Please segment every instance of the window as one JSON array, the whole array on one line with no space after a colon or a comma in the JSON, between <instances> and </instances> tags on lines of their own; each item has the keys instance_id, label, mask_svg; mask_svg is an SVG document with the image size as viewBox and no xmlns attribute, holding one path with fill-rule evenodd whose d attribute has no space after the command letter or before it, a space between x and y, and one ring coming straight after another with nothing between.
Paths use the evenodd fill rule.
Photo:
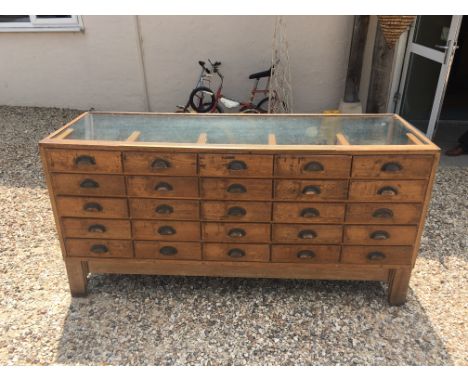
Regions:
<instances>
[{"instance_id":1,"label":"window","mask_svg":"<svg viewBox=\"0 0 468 382\"><path fill-rule=\"evenodd\" d=\"M43 31L47 32L54 31L81 31L83 27L82 21L80 16L72 15L0 15L0 32L14 32L16 31L20 32Z\"/></svg>"}]
</instances>

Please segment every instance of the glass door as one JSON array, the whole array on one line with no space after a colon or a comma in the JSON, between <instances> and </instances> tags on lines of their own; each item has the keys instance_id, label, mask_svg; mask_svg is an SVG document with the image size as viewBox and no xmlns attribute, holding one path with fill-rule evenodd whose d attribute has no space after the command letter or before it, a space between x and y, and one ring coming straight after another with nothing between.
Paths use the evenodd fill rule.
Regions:
<instances>
[{"instance_id":1,"label":"glass door","mask_svg":"<svg viewBox=\"0 0 468 382\"><path fill-rule=\"evenodd\" d=\"M431 15L429 16L418 16L415 23L410 32L401 81L402 95L396 109L400 115L426 134L431 139L435 131L452 62L462 18L464 16L452 16L448 15L438 16Z\"/></svg>"}]
</instances>

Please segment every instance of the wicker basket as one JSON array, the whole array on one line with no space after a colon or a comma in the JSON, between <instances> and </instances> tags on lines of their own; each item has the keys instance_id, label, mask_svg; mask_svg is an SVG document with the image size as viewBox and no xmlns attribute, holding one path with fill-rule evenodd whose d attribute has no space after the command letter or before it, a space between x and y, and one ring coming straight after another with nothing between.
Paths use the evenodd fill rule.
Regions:
<instances>
[{"instance_id":1,"label":"wicker basket","mask_svg":"<svg viewBox=\"0 0 468 382\"><path fill-rule=\"evenodd\" d=\"M408 29L414 20L415 20L416 16L407 16L397 15L393 16L389 15L387 16L378 16L378 18L385 40L390 48L393 48L396 43L403 32L404 33Z\"/></svg>"}]
</instances>

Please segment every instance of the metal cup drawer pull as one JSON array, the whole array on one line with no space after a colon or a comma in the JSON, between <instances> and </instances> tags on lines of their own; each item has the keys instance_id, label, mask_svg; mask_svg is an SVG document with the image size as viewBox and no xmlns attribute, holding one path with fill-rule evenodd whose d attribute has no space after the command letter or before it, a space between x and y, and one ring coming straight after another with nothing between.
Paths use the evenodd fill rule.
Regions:
<instances>
[{"instance_id":1,"label":"metal cup drawer pull","mask_svg":"<svg viewBox=\"0 0 468 382\"><path fill-rule=\"evenodd\" d=\"M88 232L99 233L105 233L106 231L106 227L104 225L98 224L93 224L88 227Z\"/></svg>"},{"instance_id":2,"label":"metal cup drawer pull","mask_svg":"<svg viewBox=\"0 0 468 382\"><path fill-rule=\"evenodd\" d=\"M312 161L304 165L303 169L307 172L317 172L322 171L324 170L324 166L320 162Z\"/></svg>"},{"instance_id":3,"label":"metal cup drawer pull","mask_svg":"<svg viewBox=\"0 0 468 382\"><path fill-rule=\"evenodd\" d=\"M388 232L384 231L375 231L370 234L370 238L374 240L386 240L390 238L390 236Z\"/></svg>"},{"instance_id":4,"label":"metal cup drawer pull","mask_svg":"<svg viewBox=\"0 0 468 382\"><path fill-rule=\"evenodd\" d=\"M92 179L87 178L80 182L80 187L83 188L98 188L100 184Z\"/></svg>"},{"instance_id":5,"label":"metal cup drawer pull","mask_svg":"<svg viewBox=\"0 0 468 382\"><path fill-rule=\"evenodd\" d=\"M240 258L245 256L245 252L242 250L238 248L234 248L230 250L229 249L228 256L229 256L233 258Z\"/></svg>"},{"instance_id":6,"label":"metal cup drawer pull","mask_svg":"<svg viewBox=\"0 0 468 382\"><path fill-rule=\"evenodd\" d=\"M247 192L247 191L246 187L241 184L232 184L227 188L227 192L232 193L243 193Z\"/></svg>"},{"instance_id":7,"label":"metal cup drawer pull","mask_svg":"<svg viewBox=\"0 0 468 382\"><path fill-rule=\"evenodd\" d=\"M171 166L170 162L160 158L156 158L152 163L151 167L156 170L162 169L166 169L171 167Z\"/></svg>"},{"instance_id":8,"label":"metal cup drawer pull","mask_svg":"<svg viewBox=\"0 0 468 382\"><path fill-rule=\"evenodd\" d=\"M106 253L108 252L108 248L106 245L100 244L95 244L91 246L91 252L99 254Z\"/></svg>"},{"instance_id":9,"label":"metal cup drawer pull","mask_svg":"<svg viewBox=\"0 0 468 382\"><path fill-rule=\"evenodd\" d=\"M173 235L177 232L176 231L173 227L169 226L163 226L159 228L157 232L161 235Z\"/></svg>"},{"instance_id":10,"label":"metal cup drawer pull","mask_svg":"<svg viewBox=\"0 0 468 382\"><path fill-rule=\"evenodd\" d=\"M307 250L301 250L303 251L299 251L296 256L300 259L310 259L315 257L315 253L313 251Z\"/></svg>"},{"instance_id":11,"label":"metal cup drawer pull","mask_svg":"<svg viewBox=\"0 0 468 382\"><path fill-rule=\"evenodd\" d=\"M80 155L82 156L78 156L75 160L75 164L78 165L95 165L96 163L95 158L91 156L85 155Z\"/></svg>"},{"instance_id":12,"label":"metal cup drawer pull","mask_svg":"<svg viewBox=\"0 0 468 382\"><path fill-rule=\"evenodd\" d=\"M161 254L165 256L172 256L177 254L178 252L176 248L172 246L164 246L159 249L160 254Z\"/></svg>"},{"instance_id":13,"label":"metal cup drawer pull","mask_svg":"<svg viewBox=\"0 0 468 382\"><path fill-rule=\"evenodd\" d=\"M83 210L87 211L88 212L100 212L104 209L103 208L100 204L91 202L92 203L87 203L83 206Z\"/></svg>"},{"instance_id":14,"label":"metal cup drawer pull","mask_svg":"<svg viewBox=\"0 0 468 382\"><path fill-rule=\"evenodd\" d=\"M247 165L244 161L234 160L227 164L227 169L237 171L241 170L245 170L249 167Z\"/></svg>"},{"instance_id":15,"label":"metal cup drawer pull","mask_svg":"<svg viewBox=\"0 0 468 382\"><path fill-rule=\"evenodd\" d=\"M380 195L387 196L394 196L398 194L398 192L396 188L390 186L386 186L379 189L377 193Z\"/></svg>"},{"instance_id":16,"label":"metal cup drawer pull","mask_svg":"<svg viewBox=\"0 0 468 382\"><path fill-rule=\"evenodd\" d=\"M372 215L372 217L377 218L392 218L394 215L392 210L390 209L385 208L382 208L375 210Z\"/></svg>"},{"instance_id":17,"label":"metal cup drawer pull","mask_svg":"<svg viewBox=\"0 0 468 382\"><path fill-rule=\"evenodd\" d=\"M317 237L318 236L316 232L312 230L303 230L298 233L298 237L302 239L313 239Z\"/></svg>"},{"instance_id":18,"label":"metal cup drawer pull","mask_svg":"<svg viewBox=\"0 0 468 382\"><path fill-rule=\"evenodd\" d=\"M306 208L301 211L300 216L303 217L307 218L318 217L320 216L320 212L317 209L313 208Z\"/></svg>"},{"instance_id":19,"label":"metal cup drawer pull","mask_svg":"<svg viewBox=\"0 0 468 382\"><path fill-rule=\"evenodd\" d=\"M227 213L228 216L235 216L233 217L245 216L247 212L246 211L244 208L235 206L236 207L230 207Z\"/></svg>"},{"instance_id":20,"label":"metal cup drawer pull","mask_svg":"<svg viewBox=\"0 0 468 382\"><path fill-rule=\"evenodd\" d=\"M155 209L155 212L159 214L165 215L172 214L174 211L173 207L169 205L163 204L162 205L158 205Z\"/></svg>"},{"instance_id":21,"label":"metal cup drawer pull","mask_svg":"<svg viewBox=\"0 0 468 382\"><path fill-rule=\"evenodd\" d=\"M389 163L385 163L381 168L381 171L390 172L397 172L402 170L403 168L401 164L397 162L387 162Z\"/></svg>"},{"instance_id":22,"label":"metal cup drawer pull","mask_svg":"<svg viewBox=\"0 0 468 382\"><path fill-rule=\"evenodd\" d=\"M309 185L309 186L304 187L304 189L302 191L303 194L308 195L317 195L321 193L321 191L320 186Z\"/></svg>"},{"instance_id":23,"label":"metal cup drawer pull","mask_svg":"<svg viewBox=\"0 0 468 382\"><path fill-rule=\"evenodd\" d=\"M384 260L386 256L381 252L372 252L367 255L367 259L371 261L379 261Z\"/></svg>"},{"instance_id":24,"label":"metal cup drawer pull","mask_svg":"<svg viewBox=\"0 0 468 382\"><path fill-rule=\"evenodd\" d=\"M229 237L234 238L240 238L246 236L246 231L240 228L234 228L230 230L229 229L228 235Z\"/></svg>"},{"instance_id":25,"label":"metal cup drawer pull","mask_svg":"<svg viewBox=\"0 0 468 382\"><path fill-rule=\"evenodd\" d=\"M157 184L154 189L157 191L172 191L173 189L172 185L166 182L161 182Z\"/></svg>"}]
</instances>

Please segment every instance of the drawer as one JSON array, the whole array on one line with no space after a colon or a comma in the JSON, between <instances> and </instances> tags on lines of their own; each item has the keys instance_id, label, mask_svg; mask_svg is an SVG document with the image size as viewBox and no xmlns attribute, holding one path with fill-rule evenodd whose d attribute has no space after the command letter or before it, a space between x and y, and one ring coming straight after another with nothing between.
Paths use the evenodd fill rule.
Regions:
<instances>
[{"instance_id":1,"label":"drawer","mask_svg":"<svg viewBox=\"0 0 468 382\"><path fill-rule=\"evenodd\" d=\"M407 203L403 204L395 203L353 203L347 205L346 212L346 222L353 223L391 224L418 224L421 214L422 208L422 204L415 204Z\"/></svg>"},{"instance_id":2,"label":"drawer","mask_svg":"<svg viewBox=\"0 0 468 382\"><path fill-rule=\"evenodd\" d=\"M96 238L119 239L131 239L131 229L129 220L90 219L64 218L62 220L62 225L65 237L76 238Z\"/></svg>"},{"instance_id":3,"label":"drawer","mask_svg":"<svg viewBox=\"0 0 468 382\"><path fill-rule=\"evenodd\" d=\"M207 220L239 221L264 221L269 222L271 219L271 202L246 202L248 201L236 202L208 201L206 202L202 202L201 209L202 219Z\"/></svg>"},{"instance_id":4,"label":"drawer","mask_svg":"<svg viewBox=\"0 0 468 382\"><path fill-rule=\"evenodd\" d=\"M281 155L276 156L275 165L275 175L279 177L322 178L348 178L350 174L351 162L351 156L337 155Z\"/></svg>"},{"instance_id":5,"label":"drawer","mask_svg":"<svg viewBox=\"0 0 468 382\"><path fill-rule=\"evenodd\" d=\"M410 265L412 256L413 248L409 246L343 246L342 250L341 261L342 263L353 264L365 264L388 265Z\"/></svg>"},{"instance_id":6,"label":"drawer","mask_svg":"<svg viewBox=\"0 0 468 382\"><path fill-rule=\"evenodd\" d=\"M377 226L369 225L351 225L349 226L345 226L344 231L344 243L349 244L362 244L385 245L412 245L415 243L417 232L417 226L393 226L381 225Z\"/></svg>"},{"instance_id":7,"label":"drawer","mask_svg":"<svg viewBox=\"0 0 468 382\"><path fill-rule=\"evenodd\" d=\"M132 242L129 240L114 240L92 239L65 239L65 245L67 252L67 256L72 257L86 257L109 258L132 258L133 256Z\"/></svg>"},{"instance_id":8,"label":"drawer","mask_svg":"<svg viewBox=\"0 0 468 382\"><path fill-rule=\"evenodd\" d=\"M200 154L199 159L199 171L201 176L208 176L257 177L272 177L273 171L273 156L269 155L243 155L221 154Z\"/></svg>"},{"instance_id":9,"label":"drawer","mask_svg":"<svg viewBox=\"0 0 468 382\"><path fill-rule=\"evenodd\" d=\"M340 246L324 245L272 245L272 262L293 262L316 263L338 263L340 256Z\"/></svg>"},{"instance_id":10,"label":"drawer","mask_svg":"<svg viewBox=\"0 0 468 382\"><path fill-rule=\"evenodd\" d=\"M273 242L282 243L308 243L331 244L340 244L342 239L342 225L315 225L293 224L274 224L272 228L272 234Z\"/></svg>"},{"instance_id":11,"label":"drawer","mask_svg":"<svg viewBox=\"0 0 468 382\"><path fill-rule=\"evenodd\" d=\"M270 200L272 197L272 180L252 179L227 179L205 178L201 180L201 191L202 197L212 199L253 200Z\"/></svg>"},{"instance_id":12,"label":"drawer","mask_svg":"<svg viewBox=\"0 0 468 382\"><path fill-rule=\"evenodd\" d=\"M287 203L275 202L273 206L273 221L281 223L342 223L344 219L345 205L340 203Z\"/></svg>"},{"instance_id":13,"label":"drawer","mask_svg":"<svg viewBox=\"0 0 468 382\"><path fill-rule=\"evenodd\" d=\"M137 196L161 198L194 198L198 197L198 178L194 177L169 177L147 176L128 176L127 179L129 196Z\"/></svg>"},{"instance_id":14,"label":"drawer","mask_svg":"<svg viewBox=\"0 0 468 382\"><path fill-rule=\"evenodd\" d=\"M119 175L96 175L92 174L88 175L82 174L51 174L55 194L60 195L83 195L118 196L125 196L125 184L124 177Z\"/></svg>"},{"instance_id":15,"label":"drawer","mask_svg":"<svg viewBox=\"0 0 468 382\"><path fill-rule=\"evenodd\" d=\"M163 200L153 199L129 199L130 214L132 218L147 219L170 220L199 220L199 202L190 200L173 200L167 199Z\"/></svg>"},{"instance_id":16,"label":"drawer","mask_svg":"<svg viewBox=\"0 0 468 382\"><path fill-rule=\"evenodd\" d=\"M275 193L275 199L280 200L294 200L301 201L324 200L340 200L347 198L348 184L348 180L340 181L321 181L299 180L276 180L274 185Z\"/></svg>"},{"instance_id":17,"label":"drawer","mask_svg":"<svg viewBox=\"0 0 468 382\"><path fill-rule=\"evenodd\" d=\"M57 150L47 150L47 159L50 171L53 172L69 172L92 173L118 173L122 172L121 160L121 156L120 152L114 151L102 151L80 150Z\"/></svg>"},{"instance_id":18,"label":"drawer","mask_svg":"<svg viewBox=\"0 0 468 382\"><path fill-rule=\"evenodd\" d=\"M412 179L425 179L429 177L431 173L433 160L433 156L413 155L387 155L383 156L356 156L353 158L352 177L359 178L403 179L401 178Z\"/></svg>"},{"instance_id":19,"label":"drawer","mask_svg":"<svg viewBox=\"0 0 468 382\"><path fill-rule=\"evenodd\" d=\"M264 262L268 262L270 257L269 245L255 244L230 244L208 243L203 245L203 260L226 261L241 261Z\"/></svg>"},{"instance_id":20,"label":"drawer","mask_svg":"<svg viewBox=\"0 0 468 382\"><path fill-rule=\"evenodd\" d=\"M157 221L135 220L132 222L133 230L133 235L135 239L173 241L196 241L200 240L200 222L166 221Z\"/></svg>"},{"instance_id":21,"label":"drawer","mask_svg":"<svg viewBox=\"0 0 468 382\"><path fill-rule=\"evenodd\" d=\"M356 181L352 180L350 185L349 200L364 201L413 201L417 202L424 200L427 182L423 180L400 180L378 181Z\"/></svg>"},{"instance_id":22,"label":"drawer","mask_svg":"<svg viewBox=\"0 0 468 382\"><path fill-rule=\"evenodd\" d=\"M203 240L207 241L230 242L248 242L253 243L270 242L270 224L242 223L202 223L202 228Z\"/></svg>"},{"instance_id":23,"label":"drawer","mask_svg":"<svg viewBox=\"0 0 468 382\"><path fill-rule=\"evenodd\" d=\"M127 200L119 198L103 198L81 197L73 197L59 196L56 198L58 214L59 216L78 217L116 218L127 218L128 216Z\"/></svg>"},{"instance_id":24,"label":"drawer","mask_svg":"<svg viewBox=\"0 0 468 382\"><path fill-rule=\"evenodd\" d=\"M197 172L197 159L196 154L184 153L177 154L161 152L125 152L123 155L124 169L126 173L139 174L177 175L182 176L196 176Z\"/></svg>"},{"instance_id":25,"label":"drawer","mask_svg":"<svg viewBox=\"0 0 468 382\"><path fill-rule=\"evenodd\" d=\"M187 243L150 241L135 241L135 257L139 258L173 260L201 260L202 257L201 252L201 246L199 243L185 242Z\"/></svg>"}]
</instances>

